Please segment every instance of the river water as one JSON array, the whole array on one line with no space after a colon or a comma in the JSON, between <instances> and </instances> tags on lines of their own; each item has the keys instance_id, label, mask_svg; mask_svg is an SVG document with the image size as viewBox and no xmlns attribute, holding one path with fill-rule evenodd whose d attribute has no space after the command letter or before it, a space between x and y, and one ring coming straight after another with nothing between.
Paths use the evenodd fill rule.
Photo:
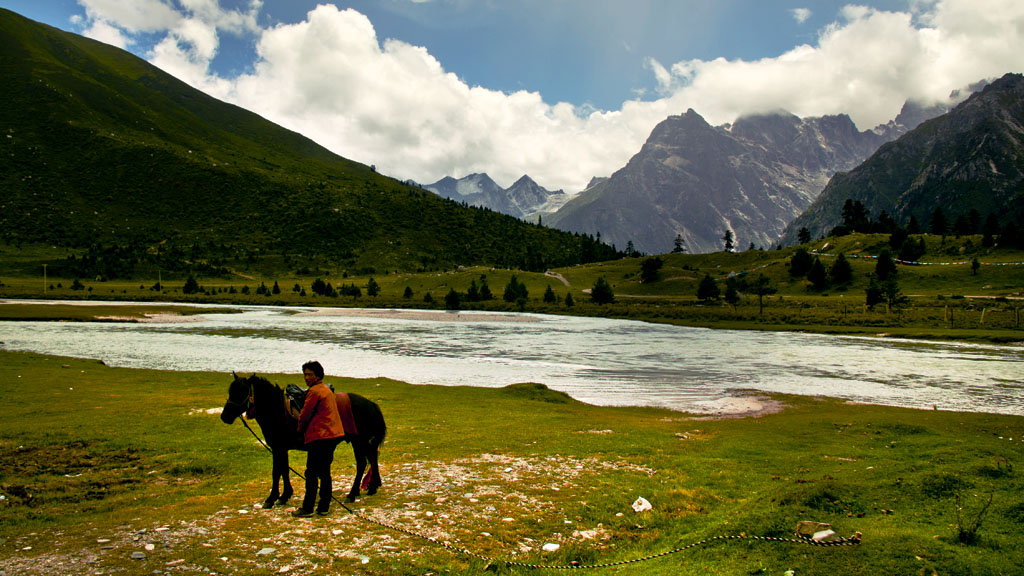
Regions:
<instances>
[{"instance_id":1,"label":"river water","mask_svg":"<svg viewBox=\"0 0 1024 576\"><path fill-rule=\"evenodd\" d=\"M260 307L229 307L242 313L227 313L220 307L210 306L196 321L74 323L52 322L0 322L0 348L102 360L110 366L224 372L293 373L298 384L301 363L314 358L322 362L328 374L362 378L387 377L415 384L462 385L496 387L521 382L538 382L592 404L656 406L697 413L719 412L740 389L836 397L856 401L922 408L1024 415L1024 347L932 342L774 332L713 330L653 324L634 321L521 314Z\"/></svg>"}]
</instances>

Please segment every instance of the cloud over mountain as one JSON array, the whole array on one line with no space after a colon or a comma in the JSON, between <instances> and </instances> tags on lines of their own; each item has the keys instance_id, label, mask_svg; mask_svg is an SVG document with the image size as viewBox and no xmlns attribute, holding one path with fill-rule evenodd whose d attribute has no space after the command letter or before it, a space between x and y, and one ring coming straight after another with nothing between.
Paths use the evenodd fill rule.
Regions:
<instances>
[{"instance_id":1,"label":"cloud over mountain","mask_svg":"<svg viewBox=\"0 0 1024 576\"><path fill-rule=\"evenodd\" d=\"M486 172L504 187L526 172L546 188L583 189L592 176L611 174L639 150L655 125L668 116L693 108L713 124L727 123L744 114L786 110L803 117L847 112L862 130L892 119L906 100L935 101L976 80L1024 69L1024 4L1013 0L921 0L902 13L849 5L812 41L773 57L755 60L685 59L668 65L648 58L649 69L660 89L655 100L629 100L616 110L595 110L584 104L548 103L541 93L528 89L508 93L466 83L424 48L398 39L381 38L366 15L324 3L297 22L270 24L260 17L262 4L257 0L226 10L215 0L184 0L175 5L159 0L125 3L112 0L78 0L87 9L82 28L95 38L129 47L142 38L156 38L145 56L154 64L214 96L248 108L277 123L304 134L336 152L400 178L434 181L444 176ZM212 72L211 63L223 48L225 35L256 45L256 60L235 76L224 77ZM807 19L810 13L792 12L791 17Z\"/></svg>"}]
</instances>

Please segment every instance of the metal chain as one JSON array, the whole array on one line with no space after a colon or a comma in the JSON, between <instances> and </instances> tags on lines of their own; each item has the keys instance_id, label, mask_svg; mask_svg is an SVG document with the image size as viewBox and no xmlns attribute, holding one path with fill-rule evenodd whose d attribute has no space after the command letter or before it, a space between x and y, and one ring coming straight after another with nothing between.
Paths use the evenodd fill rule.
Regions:
<instances>
[{"instance_id":1,"label":"metal chain","mask_svg":"<svg viewBox=\"0 0 1024 576\"><path fill-rule=\"evenodd\" d=\"M653 560L722 541L737 540L747 540L763 542L799 544L820 547L854 546L861 544L861 535L858 531L852 538L841 537L835 540L819 541L808 538L787 538L760 536L749 536L745 534L713 536L687 545L652 555L614 562L587 565L576 562L566 565L549 565L533 564L499 559L474 552L466 548L461 548L435 538L409 529L372 518L350 508L333 494L331 499L358 519L432 543L454 553L471 557L485 562L489 565L500 564L510 567L559 570L592 569L601 569L638 563ZM248 424L244 418L239 418L254 437L269 451L274 452ZM304 481L304 476L289 465L289 470Z\"/></svg>"}]
</instances>

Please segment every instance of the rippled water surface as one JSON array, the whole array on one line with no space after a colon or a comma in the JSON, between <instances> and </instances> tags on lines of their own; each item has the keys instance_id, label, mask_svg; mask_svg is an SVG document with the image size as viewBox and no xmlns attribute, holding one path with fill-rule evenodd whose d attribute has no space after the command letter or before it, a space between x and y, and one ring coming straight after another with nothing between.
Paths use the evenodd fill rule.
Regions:
<instances>
[{"instance_id":1,"label":"rippled water surface","mask_svg":"<svg viewBox=\"0 0 1024 576\"><path fill-rule=\"evenodd\" d=\"M318 358L330 374L358 377L388 377L412 383L495 387L520 382L540 382L586 402L607 405L649 405L696 412L712 411L716 401L739 389L822 395L883 404L1024 415L1024 350L1020 347L926 342L786 333L697 329L618 320L515 314L376 312L354 312L350 315L317 315L313 309L253 307L231 315L213 307L197 322L159 323L100 323L0 322L0 340L4 349L101 359L109 365L159 369L294 373L297 384L301 362Z\"/></svg>"}]
</instances>

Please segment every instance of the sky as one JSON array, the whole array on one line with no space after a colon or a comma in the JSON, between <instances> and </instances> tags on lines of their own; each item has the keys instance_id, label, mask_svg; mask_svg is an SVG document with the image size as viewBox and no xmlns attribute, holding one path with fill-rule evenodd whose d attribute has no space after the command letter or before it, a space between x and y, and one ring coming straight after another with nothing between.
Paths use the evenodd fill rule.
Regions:
<instances>
[{"instance_id":1,"label":"sky","mask_svg":"<svg viewBox=\"0 0 1024 576\"><path fill-rule=\"evenodd\" d=\"M210 95L245 108L312 139L341 156L377 167L380 173L429 185L443 177L485 172L506 188L525 173L547 189L578 193L594 176L610 176L636 154L659 121L692 108L714 126L748 114L785 111L804 117L846 113L862 131L894 119L907 99L931 104L972 83L1024 70L1024 1L1009 0L491 0L0 0L0 6L41 22L121 47Z\"/></svg>"}]
</instances>

